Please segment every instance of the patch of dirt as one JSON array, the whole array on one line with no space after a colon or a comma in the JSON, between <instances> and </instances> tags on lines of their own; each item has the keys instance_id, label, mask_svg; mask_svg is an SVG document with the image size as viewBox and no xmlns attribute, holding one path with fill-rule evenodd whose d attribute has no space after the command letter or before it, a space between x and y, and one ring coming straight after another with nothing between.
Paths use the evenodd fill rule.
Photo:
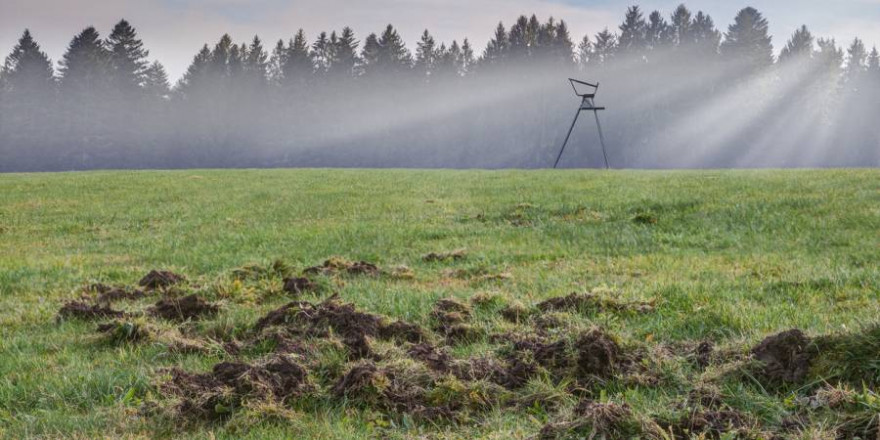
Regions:
<instances>
[{"instance_id":1,"label":"patch of dirt","mask_svg":"<svg viewBox=\"0 0 880 440\"><path fill-rule=\"evenodd\" d=\"M378 330L378 337L385 340L394 340L400 342L420 343L428 339L428 334L423 328L418 325L399 320L388 324L381 324Z\"/></svg>"},{"instance_id":2,"label":"patch of dirt","mask_svg":"<svg viewBox=\"0 0 880 440\"><path fill-rule=\"evenodd\" d=\"M693 411L674 423L658 423L666 434L675 439L685 440L695 438L719 439L723 436L731 435L735 438L739 438L748 431L749 423L748 418L742 413L731 410L715 410L711 411Z\"/></svg>"},{"instance_id":3,"label":"patch of dirt","mask_svg":"<svg viewBox=\"0 0 880 440\"><path fill-rule=\"evenodd\" d=\"M127 314L124 312L112 309L108 306L92 305L82 302L72 301L64 304L58 312L58 317L62 319L67 319L96 320L108 318L122 318Z\"/></svg>"},{"instance_id":4,"label":"patch of dirt","mask_svg":"<svg viewBox=\"0 0 880 440\"><path fill-rule=\"evenodd\" d=\"M391 367L380 368L374 363L370 361L365 361L352 366L331 388L331 394L338 398L342 398L393 413L407 413L419 419L435 420L440 419L450 419L454 417L454 412L448 407L440 405L432 405L427 402L426 387L433 383L423 383L425 378L419 379L417 372Z\"/></svg>"},{"instance_id":5,"label":"patch of dirt","mask_svg":"<svg viewBox=\"0 0 880 440\"><path fill-rule=\"evenodd\" d=\"M529 309L521 304L510 304L500 311L501 316L506 320L511 322L518 323L526 319L529 315Z\"/></svg>"},{"instance_id":6,"label":"patch of dirt","mask_svg":"<svg viewBox=\"0 0 880 440\"><path fill-rule=\"evenodd\" d=\"M106 335L112 343L118 344L132 342L138 342L151 339L153 335L151 331L143 326L136 323L123 321L116 321L114 322L102 324L98 326L97 331Z\"/></svg>"},{"instance_id":7,"label":"patch of dirt","mask_svg":"<svg viewBox=\"0 0 880 440\"><path fill-rule=\"evenodd\" d=\"M219 311L219 307L194 294L180 298L168 298L158 301L154 306L149 309L150 314L167 320L176 321L196 320L206 316L211 316L216 315Z\"/></svg>"},{"instance_id":8,"label":"patch of dirt","mask_svg":"<svg viewBox=\"0 0 880 440\"><path fill-rule=\"evenodd\" d=\"M374 264L364 261L352 262L339 258L334 257L327 260L321 265L308 268L303 272L306 274L313 274L332 275L340 273L347 273L353 275L363 275L378 276L381 272L379 268Z\"/></svg>"},{"instance_id":9,"label":"patch of dirt","mask_svg":"<svg viewBox=\"0 0 880 440\"><path fill-rule=\"evenodd\" d=\"M765 385L777 386L787 384L794 384L801 383L807 376L815 351L811 346L811 339L798 329L793 329L767 337L751 350L754 359L762 364L754 369L755 376Z\"/></svg>"},{"instance_id":10,"label":"patch of dirt","mask_svg":"<svg viewBox=\"0 0 880 440\"><path fill-rule=\"evenodd\" d=\"M532 358L540 365L552 371L561 371L569 368L573 362L573 358L566 340L559 340L554 342L550 342L540 337L527 337L513 342L513 348L515 353L530 353Z\"/></svg>"},{"instance_id":11,"label":"patch of dirt","mask_svg":"<svg viewBox=\"0 0 880 440\"><path fill-rule=\"evenodd\" d=\"M294 278L285 278L284 281L283 290L289 294L298 295L308 292L316 291L318 285L307 278L303 277L296 277Z\"/></svg>"},{"instance_id":12,"label":"patch of dirt","mask_svg":"<svg viewBox=\"0 0 880 440\"><path fill-rule=\"evenodd\" d=\"M246 399L257 399L283 402L293 397L302 395L314 389L309 383L307 370L286 356L275 356L263 362L252 364L240 362L222 362L215 365L210 373L194 374L175 368L168 371L172 378L159 388L166 394L182 398L177 411L181 417L222 418L229 416Z\"/></svg>"},{"instance_id":13,"label":"patch of dirt","mask_svg":"<svg viewBox=\"0 0 880 440\"><path fill-rule=\"evenodd\" d=\"M467 255L466 249L458 249L448 252L444 252L438 253L432 252L423 256L422 259L426 262L441 262L453 260L456 261L465 259Z\"/></svg>"},{"instance_id":14,"label":"patch of dirt","mask_svg":"<svg viewBox=\"0 0 880 440\"><path fill-rule=\"evenodd\" d=\"M450 372L452 365L453 358L445 351L427 343L419 343L414 345L407 350L407 354L411 357L424 363L430 370L442 373Z\"/></svg>"},{"instance_id":15,"label":"patch of dirt","mask_svg":"<svg viewBox=\"0 0 880 440\"><path fill-rule=\"evenodd\" d=\"M597 295L573 293L567 296L551 298L542 302L537 304L537 308L543 312L552 311L565 311L569 310L584 311L603 311L624 312L629 311L639 313L647 313L653 311L653 305L646 302L623 302L610 298L605 298Z\"/></svg>"},{"instance_id":16,"label":"patch of dirt","mask_svg":"<svg viewBox=\"0 0 880 440\"><path fill-rule=\"evenodd\" d=\"M185 281L185 277L181 275L168 271L162 271L152 270L138 282L139 286L143 287L150 290L166 288Z\"/></svg>"},{"instance_id":17,"label":"patch of dirt","mask_svg":"<svg viewBox=\"0 0 880 440\"><path fill-rule=\"evenodd\" d=\"M694 351L693 356L697 364L702 370L709 366L712 360L712 357L715 351L715 346L713 342L709 341L703 341L698 344Z\"/></svg>"},{"instance_id":18,"label":"patch of dirt","mask_svg":"<svg viewBox=\"0 0 880 440\"><path fill-rule=\"evenodd\" d=\"M623 351L616 341L601 329L595 328L580 337L575 343L575 349L577 353L576 366L580 376L595 377L603 379L609 378L617 372L623 361L622 357Z\"/></svg>"}]
</instances>

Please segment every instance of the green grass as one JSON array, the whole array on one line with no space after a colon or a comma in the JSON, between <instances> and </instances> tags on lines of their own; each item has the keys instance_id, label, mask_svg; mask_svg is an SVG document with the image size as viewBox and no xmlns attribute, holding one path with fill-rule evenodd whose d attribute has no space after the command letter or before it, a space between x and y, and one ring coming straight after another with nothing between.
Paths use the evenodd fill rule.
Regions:
<instances>
[{"instance_id":1,"label":"green grass","mask_svg":"<svg viewBox=\"0 0 880 440\"><path fill-rule=\"evenodd\" d=\"M111 346L100 342L91 323L54 320L62 301L78 297L82 286L94 281L132 285L151 268L169 269L187 275L194 284L230 287L221 315L198 328L243 328L287 299L266 296L253 286L230 286L229 271L251 262L265 264L279 258L301 270L332 256L375 262L383 268L407 264L415 273L413 280L361 277L321 281L357 307L428 326L433 301L449 296L465 300L480 292L495 292L504 303L519 301L529 306L540 300L573 292L603 291L625 300L656 301L656 312L640 315L604 313L573 317L579 327L598 325L628 341L650 345L709 339L728 346L751 345L770 333L796 327L813 336L855 330L876 322L880 307L880 171L702 171L698 172L249 170L239 171L186 171L0 175L0 437L134 437L183 436L195 438L351 438L380 436L522 438L534 435L553 415L495 408L482 415L479 423L387 428L376 413L325 400L280 422L252 413L221 423L182 428L172 420L144 412L147 403L164 403L156 388L159 369L177 364L191 370L207 370L225 355L170 354L159 344ZM649 417L668 415L684 385L700 374L677 365L678 379L654 388L610 384L604 395ZM727 403L772 424L789 414L791 395L728 381L721 384L735 396ZM424 263L422 254L467 248L467 258L457 262ZM506 328L491 310L477 313L475 321L485 329ZM456 347L456 356L479 352L486 344ZM470 274L510 274L508 279L482 280ZM859 353L859 359L878 359L878 353Z\"/></svg>"}]
</instances>

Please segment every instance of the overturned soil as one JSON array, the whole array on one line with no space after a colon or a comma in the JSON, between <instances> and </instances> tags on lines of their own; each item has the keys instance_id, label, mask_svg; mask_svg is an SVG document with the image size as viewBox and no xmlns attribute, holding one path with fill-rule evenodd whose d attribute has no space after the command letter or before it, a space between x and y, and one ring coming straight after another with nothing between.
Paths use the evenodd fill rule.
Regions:
<instances>
[{"instance_id":1,"label":"overturned soil","mask_svg":"<svg viewBox=\"0 0 880 440\"><path fill-rule=\"evenodd\" d=\"M286 278L282 281L284 282L283 289L286 293L297 295L317 290L317 285L306 277L296 277L294 278Z\"/></svg>"},{"instance_id":2,"label":"overturned soil","mask_svg":"<svg viewBox=\"0 0 880 440\"><path fill-rule=\"evenodd\" d=\"M64 304L58 312L58 317L65 319L72 318L84 320L96 320L108 318L120 318L126 316L125 312L115 310L109 307L96 304L92 305L83 302L74 301Z\"/></svg>"},{"instance_id":3,"label":"overturned soil","mask_svg":"<svg viewBox=\"0 0 880 440\"><path fill-rule=\"evenodd\" d=\"M352 275L362 275L377 276L381 274L381 270L375 264L364 261L352 262L342 259L336 258L332 258L327 260L321 265L308 268L304 270L304 274L314 275L318 274L327 275L332 275L342 273L346 273Z\"/></svg>"},{"instance_id":4,"label":"overturned soil","mask_svg":"<svg viewBox=\"0 0 880 440\"><path fill-rule=\"evenodd\" d=\"M611 298L607 298L591 294L581 294L574 293L561 297L554 297L537 304L538 309L545 312L550 311L580 311L584 312L597 311L604 311L646 313L653 310L653 305L646 302L624 302Z\"/></svg>"},{"instance_id":5,"label":"overturned soil","mask_svg":"<svg viewBox=\"0 0 880 440\"><path fill-rule=\"evenodd\" d=\"M197 295L191 295L180 298L168 298L158 301L154 306L149 309L149 313L154 316L173 321L177 321L196 320L206 316L213 316L219 312L219 307L206 301Z\"/></svg>"},{"instance_id":6,"label":"overturned soil","mask_svg":"<svg viewBox=\"0 0 880 440\"><path fill-rule=\"evenodd\" d=\"M787 384L797 384L802 382L808 374L812 359L817 352L811 344L811 340L801 330L793 329L767 337L751 350L753 356L760 364L755 369L755 376L766 385L777 386Z\"/></svg>"},{"instance_id":7,"label":"overturned soil","mask_svg":"<svg viewBox=\"0 0 880 440\"><path fill-rule=\"evenodd\" d=\"M150 290L155 289L166 288L185 281L185 277L181 275L168 271L164 271L152 270L139 281L138 285Z\"/></svg>"}]
</instances>

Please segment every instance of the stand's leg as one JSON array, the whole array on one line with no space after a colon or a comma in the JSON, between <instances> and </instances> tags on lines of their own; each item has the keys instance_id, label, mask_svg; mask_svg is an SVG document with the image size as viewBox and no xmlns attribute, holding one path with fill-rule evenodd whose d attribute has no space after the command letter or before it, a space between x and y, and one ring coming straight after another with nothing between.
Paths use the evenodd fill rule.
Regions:
<instances>
[{"instance_id":1,"label":"stand's leg","mask_svg":"<svg viewBox=\"0 0 880 440\"><path fill-rule=\"evenodd\" d=\"M605 144L604 137L598 115L598 111L594 111L597 124L603 155L604 160L606 169L609 169L609 163L607 157L606 149Z\"/></svg>"},{"instance_id":2,"label":"stand's leg","mask_svg":"<svg viewBox=\"0 0 880 440\"><path fill-rule=\"evenodd\" d=\"M555 169L557 168L566 147L571 135L574 128L581 112L581 109L579 108L575 116L572 124L568 132L564 142L556 160L553 168Z\"/></svg>"}]
</instances>

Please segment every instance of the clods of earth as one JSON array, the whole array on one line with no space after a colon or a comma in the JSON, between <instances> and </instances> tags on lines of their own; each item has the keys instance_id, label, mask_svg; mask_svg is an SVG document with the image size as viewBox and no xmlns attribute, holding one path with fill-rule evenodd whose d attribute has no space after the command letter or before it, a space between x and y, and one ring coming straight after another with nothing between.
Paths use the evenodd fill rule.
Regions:
<instances>
[{"instance_id":1,"label":"clods of earth","mask_svg":"<svg viewBox=\"0 0 880 440\"><path fill-rule=\"evenodd\" d=\"M587 325L569 323L571 316L630 316L657 313L659 307L654 301L630 302L602 293L576 293L546 299L531 305L476 296L468 300L449 298L437 300L425 315L411 322L362 310L330 290L339 277L378 277L391 273L372 263L334 258L298 272L279 261L268 267L252 265L231 271L235 283L276 280L279 295L291 297L286 303L267 310L245 326L226 333L209 324L242 305L217 296L209 289L189 284L188 277L169 271L150 271L133 288L92 283L80 296L61 305L56 319L96 322L96 342L122 344L160 343L170 352L207 353L222 359L207 370L191 370L177 366L154 369L154 401L144 403L144 414L180 418L183 426L227 421L237 413L265 405L314 409L324 401L379 413L389 420L407 419L413 423L475 425L492 410L512 410L544 421L533 438L662 439L715 438L800 438L816 424L836 421L838 438L878 438L878 420L869 405L860 405L855 389L873 390L880 382L877 364L880 333L877 326L846 334L810 336L795 328L770 335L753 345L709 341L636 341L610 331L596 320ZM744 407L729 391L732 385L751 388L791 403L786 419L772 421ZM614 390L634 387L662 390L675 402L663 411L641 412ZM425 254L425 262L452 262L465 258L465 251ZM487 309L498 316L497 320L486 320ZM459 350L474 343L482 350Z\"/></svg>"}]
</instances>

